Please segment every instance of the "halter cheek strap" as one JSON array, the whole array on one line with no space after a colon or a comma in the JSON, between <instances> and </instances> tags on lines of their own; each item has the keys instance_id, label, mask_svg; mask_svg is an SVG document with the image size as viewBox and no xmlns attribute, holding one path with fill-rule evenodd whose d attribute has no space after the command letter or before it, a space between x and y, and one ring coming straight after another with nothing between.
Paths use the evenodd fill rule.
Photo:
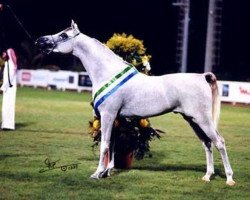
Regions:
<instances>
[{"instance_id":1,"label":"halter cheek strap","mask_svg":"<svg viewBox=\"0 0 250 200\"><path fill-rule=\"evenodd\" d=\"M97 116L98 117L100 117L100 114L98 108L104 101L114 93L123 85L134 76L138 73L138 72L135 67L134 67L131 65L129 65L122 71L115 76L108 82L105 84L95 93L93 103L94 101L94 109Z\"/></svg>"},{"instance_id":2,"label":"halter cheek strap","mask_svg":"<svg viewBox=\"0 0 250 200\"><path fill-rule=\"evenodd\" d=\"M53 36L51 34L50 36L52 40L52 44L53 46L48 50L50 51L47 51L44 53L49 54L56 48L57 44L67 41L74 38L80 34L80 32L78 29L77 32L75 35L71 36L69 36L65 39L62 38L62 39L55 40Z\"/></svg>"}]
</instances>

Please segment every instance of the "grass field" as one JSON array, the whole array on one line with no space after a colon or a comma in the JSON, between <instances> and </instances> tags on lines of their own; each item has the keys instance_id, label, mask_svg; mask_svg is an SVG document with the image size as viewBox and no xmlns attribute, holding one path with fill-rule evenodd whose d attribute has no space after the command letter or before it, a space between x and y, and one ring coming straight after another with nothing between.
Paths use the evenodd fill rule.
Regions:
<instances>
[{"instance_id":1,"label":"grass field","mask_svg":"<svg viewBox=\"0 0 250 200\"><path fill-rule=\"evenodd\" d=\"M219 129L226 141L229 156L235 175L236 186L230 187L225 184L226 178L219 154L215 150L215 177L210 183L205 183L201 179L205 172L205 154L201 144L187 124L179 115L170 114L150 119L153 126L166 132L160 140L151 141L151 149L153 157L133 162L132 170L115 170L110 178L99 180L92 180L88 177L95 171L98 161L98 152L91 149L92 140L88 134L88 121L93 118L90 105L91 95L87 93L65 92L26 88L18 88L16 108L16 131L0 131L0 199L110 199L158 199L238 199L250 199L250 107L235 107L228 105L223 105ZM38 171L46 167L44 162L47 157L51 162L59 160L55 166L68 165L74 163L80 163L76 169L63 171L59 168L42 173Z\"/></svg>"}]
</instances>

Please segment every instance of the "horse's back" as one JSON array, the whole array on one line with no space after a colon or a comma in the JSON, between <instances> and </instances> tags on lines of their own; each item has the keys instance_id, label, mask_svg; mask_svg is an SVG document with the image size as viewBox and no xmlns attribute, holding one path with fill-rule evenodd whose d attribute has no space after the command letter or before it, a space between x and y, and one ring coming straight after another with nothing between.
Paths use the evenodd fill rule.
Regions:
<instances>
[{"instance_id":1,"label":"horse's back","mask_svg":"<svg viewBox=\"0 0 250 200\"><path fill-rule=\"evenodd\" d=\"M147 76L142 74L138 74L137 76L130 80L126 87L122 89L121 93L123 100L123 105L121 109L121 114L126 115L151 116L159 115L163 113L174 111L179 112L184 112L189 109L190 110L197 109L192 105L202 104L202 107L206 108L210 106L206 103L205 99L211 98L211 90L203 74L179 73L174 74L170 74L161 76Z\"/></svg>"},{"instance_id":2,"label":"horse's back","mask_svg":"<svg viewBox=\"0 0 250 200\"><path fill-rule=\"evenodd\" d=\"M211 88L206 80L205 74L191 73L177 73L175 74L165 75L164 78L164 85L169 84L170 84L174 91L175 91L176 99L178 102L178 107L174 110L177 112L184 113L182 114L189 115L194 115L195 112L198 116L200 112L201 113L206 113L211 112L212 104L212 92Z\"/></svg>"}]
</instances>

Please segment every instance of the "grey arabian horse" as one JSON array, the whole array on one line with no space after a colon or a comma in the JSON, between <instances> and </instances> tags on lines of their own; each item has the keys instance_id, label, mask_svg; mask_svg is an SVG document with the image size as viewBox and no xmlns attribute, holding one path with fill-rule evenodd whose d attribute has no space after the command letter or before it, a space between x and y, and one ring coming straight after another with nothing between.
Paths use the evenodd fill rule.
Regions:
<instances>
[{"instance_id":1,"label":"grey arabian horse","mask_svg":"<svg viewBox=\"0 0 250 200\"><path fill-rule=\"evenodd\" d=\"M150 117L159 115L170 112L180 113L191 126L203 144L205 149L207 162L207 171L202 180L209 181L212 174L214 174L214 167L212 149L212 142L221 154L225 170L228 185L234 185L233 172L228 159L224 138L218 132L217 127L220 111L220 103L216 78L213 73L196 74L194 73L183 73L171 74L160 76L147 76L138 72L134 67L127 63L121 58L115 54L107 47L97 40L81 33L78 28L76 23L72 22L70 27L56 34L44 36L37 39L36 44L41 50L47 53L53 52L57 52L65 54L69 53L74 55L79 58L86 69L93 83L93 97L95 114L101 118L101 130L102 134L101 139L99 164L95 173L90 177L97 179L110 175L110 172L114 166L114 153L109 149L110 145L111 132L114 120L117 116L138 117ZM103 164L105 155L110 150L111 159L107 167Z\"/></svg>"}]
</instances>

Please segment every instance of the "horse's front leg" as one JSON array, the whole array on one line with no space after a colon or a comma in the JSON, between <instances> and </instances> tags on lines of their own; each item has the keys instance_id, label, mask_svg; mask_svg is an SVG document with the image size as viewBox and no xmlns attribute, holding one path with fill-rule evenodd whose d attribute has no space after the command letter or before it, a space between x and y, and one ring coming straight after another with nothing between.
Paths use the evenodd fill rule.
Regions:
<instances>
[{"instance_id":1,"label":"horse's front leg","mask_svg":"<svg viewBox=\"0 0 250 200\"><path fill-rule=\"evenodd\" d=\"M91 175L91 178L98 179L103 177L106 176L107 170L106 172L106 167L104 162L104 158L106 154L109 150L110 145L111 133L113 125L116 115L114 115L110 113L104 113L106 114L101 114L101 137L100 154L99 163L97 169L95 173ZM108 166L108 168L112 167L113 166Z\"/></svg>"},{"instance_id":2,"label":"horse's front leg","mask_svg":"<svg viewBox=\"0 0 250 200\"><path fill-rule=\"evenodd\" d=\"M110 147L109 151L109 155L107 156L109 156L108 163L106 170L104 173L104 176L110 176L111 174L112 169L113 171L114 165L114 152L115 144L114 137L113 137Z\"/></svg>"}]
</instances>

